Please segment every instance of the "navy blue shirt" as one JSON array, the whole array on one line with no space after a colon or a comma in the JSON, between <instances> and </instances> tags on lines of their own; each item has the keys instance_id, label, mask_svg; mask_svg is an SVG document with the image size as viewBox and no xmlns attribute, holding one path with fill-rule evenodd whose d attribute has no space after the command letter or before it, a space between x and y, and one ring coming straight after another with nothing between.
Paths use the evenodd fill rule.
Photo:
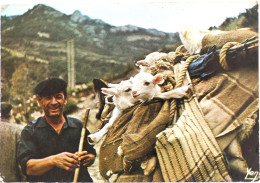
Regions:
<instances>
[{"instance_id":1,"label":"navy blue shirt","mask_svg":"<svg viewBox=\"0 0 260 183\"><path fill-rule=\"evenodd\" d=\"M58 154L63 152L67 152L74 153L78 151L80 138L83 124L81 121L75 118L65 116L66 120L59 134L47 123L45 117L41 117L25 126L21 134L21 138L18 149L18 160L21 165L23 173L26 174L26 164L29 159L41 159L49 156ZM40 182L72 182L74 177L74 172L64 170L57 167L54 167L43 175L39 176L27 176L27 181ZM81 166L78 181L81 182L93 182L93 181L89 174L87 167ZM87 151L91 154L96 155L96 151L92 146L88 144L87 137L89 135L89 131L86 129L85 139L84 140L83 151Z\"/></svg>"}]
</instances>

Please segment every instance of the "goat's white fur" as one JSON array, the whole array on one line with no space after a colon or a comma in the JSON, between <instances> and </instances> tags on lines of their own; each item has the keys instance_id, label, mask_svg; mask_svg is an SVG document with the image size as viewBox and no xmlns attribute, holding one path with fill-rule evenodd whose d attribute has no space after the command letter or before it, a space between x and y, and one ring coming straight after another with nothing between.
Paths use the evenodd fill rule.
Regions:
<instances>
[{"instance_id":1,"label":"goat's white fur","mask_svg":"<svg viewBox=\"0 0 260 183\"><path fill-rule=\"evenodd\" d=\"M157 158L156 160L156 157L154 156L146 160L141 163L141 167L144 171L144 175L148 175L155 170Z\"/></svg>"},{"instance_id":2,"label":"goat's white fur","mask_svg":"<svg viewBox=\"0 0 260 183\"><path fill-rule=\"evenodd\" d=\"M95 144L99 142L108 131L109 129L113 124L120 116L121 115L123 110L134 105L134 104L137 100L132 97L131 94L131 89L132 85L131 80L125 80L127 81L122 81L118 84L109 84L108 86L112 88L102 88L102 93L110 95L112 95L115 106L114 110L112 111L112 115L108 122L102 129L95 133L88 136L88 140L90 144Z\"/></svg>"},{"instance_id":3,"label":"goat's white fur","mask_svg":"<svg viewBox=\"0 0 260 183\"><path fill-rule=\"evenodd\" d=\"M141 72L150 72L151 67L154 67L155 66L155 62L168 55L166 54L168 53L158 52L153 52L149 54L145 57L145 59L144 60L140 60L136 62L136 66L139 66Z\"/></svg>"},{"instance_id":4,"label":"goat's white fur","mask_svg":"<svg viewBox=\"0 0 260 183\"><path fill-rule=\"evenodd\" d=\"M109 182L113 183L111 182L116 182L117 178L118 178L118 174L113 173L113 171L112 170L108 170L106 173L106 174L109 178L110 176L109 181Z\"/></svg>"},{"instance_id":5,"label":"goat's white fur","mask_svg":"<svg viewBox=\"0 0 260 183\"><path fill-rule=\"evenodd\" d=\"M171 90L167 92L161 92L161 89L158 84L162 84L164 83L163 74L159 73L154 76L152 74L144 72L140 72L133 78L132 79L133 84L132 89L132 94L133 98L137 99L142 102L150 101L154 98L166 99L177 98L182 98L186 96L189 89L189 86L184 86Z\"/></svg>"},{"instance_id":6,"label":"goat's white fur","mask_svg":"<svg viewBox=\"0 0 260 183\"><path fill-rule=\"evenodd\" d=\"M216 30L212 31L206 30L202 30L192 25L183 25L181 28L181 30L179 32L182 43L187 50L190 54L199 54L202 48L202 40L206 34L218 34L222 32L223 31Z\"/></svg>"}]
</instances>

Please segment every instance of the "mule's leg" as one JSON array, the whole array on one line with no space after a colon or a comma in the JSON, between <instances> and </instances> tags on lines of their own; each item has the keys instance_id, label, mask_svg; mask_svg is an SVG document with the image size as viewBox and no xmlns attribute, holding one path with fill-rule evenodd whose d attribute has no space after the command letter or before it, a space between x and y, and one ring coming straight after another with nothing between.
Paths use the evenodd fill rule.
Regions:
<instances>
[{"instance_id":1,"label":"mule's leg","mask_svg":"<svg viewBox=\"0 0 260 183\"><path fill-rule=\"evenodd\" d=\"M226 152L228 161L229 168L232 174L239 177L243 178L246 176L247 172L247 167L248 167L247 163L242 154L242 150L239 142L237 138L235 138L230 144L227 148L225 152Z\"/></svg>"}]
</instances>

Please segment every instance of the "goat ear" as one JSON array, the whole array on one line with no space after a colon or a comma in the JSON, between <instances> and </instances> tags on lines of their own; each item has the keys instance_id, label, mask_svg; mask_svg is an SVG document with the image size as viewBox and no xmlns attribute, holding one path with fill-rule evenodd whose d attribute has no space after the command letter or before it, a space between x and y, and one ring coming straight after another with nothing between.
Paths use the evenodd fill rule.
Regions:
<instances>
[{"instance_id":1,"label":"goat ear","mask_svg":"<svg viewBox=\"0 0 260 183\"><path fill-rule=\"evenodd\" d=\"M106 82L100 79L93 79L93 81L94 89L96 93L100 92L101 88L107 88L108 87Z\"/></svg>"},{"instance_id":2,"label":"goat ear","mask_svg":"<svg viewBox=\"0 0 260 183\"><path fill-rule=\"evenodd\" d=\"M118 86L118 84L108 83L108 87L114 88Z\"/></svg>"},{"instance_id":3,"label":"goat ear","mask_svg":"<svg viewBox=\"0 0 260 183\"><path fill-rule=\"evenodd\" d=\"M103 111L105 104L105 97L103 93L101 92L101 88L106 88L108 87L106 82L100 79L93 79L93 83L95 92L97 94L98 98L98 113L96 115L96 119L101 119L101 114Z\"/></svg>"},{"instance_id":4,"label":"goat ear","mask_svg":"<svg viewBox=\"0 0 260 183\"><path fill-rule=\"evenodd\" d=\"M153 84L163 84L164 83L163 74L156 74L153 78Z\"/></svg>"},{"instance_id":5,"label":"goat ear","mask_svg":"<svg viewBox=\"0 0 260 183\"><path fill-rule=\"evenodd\" d=\"M102 93L105 94L112 95L116 95L116 89L114 88L101 88Z\"/></svg>"}]
</instances>

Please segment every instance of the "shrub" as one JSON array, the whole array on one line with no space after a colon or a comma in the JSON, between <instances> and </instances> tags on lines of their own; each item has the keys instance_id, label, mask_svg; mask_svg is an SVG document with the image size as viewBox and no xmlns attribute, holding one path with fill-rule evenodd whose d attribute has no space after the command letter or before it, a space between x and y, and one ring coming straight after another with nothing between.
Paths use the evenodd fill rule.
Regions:
<instances>
[{"instance_id":1,"label":"shrub","mask_svg":"<svg viewBox=\"0 0 260 183\"><path fill-rule=\"evenodd\" d=\"M71 114L71 113L75 112L78 108L76 102L74 100L70 100L70 98L67 103L64 107L64 110L63 111L65 115Z\"/></svg>"}]
</instances>

